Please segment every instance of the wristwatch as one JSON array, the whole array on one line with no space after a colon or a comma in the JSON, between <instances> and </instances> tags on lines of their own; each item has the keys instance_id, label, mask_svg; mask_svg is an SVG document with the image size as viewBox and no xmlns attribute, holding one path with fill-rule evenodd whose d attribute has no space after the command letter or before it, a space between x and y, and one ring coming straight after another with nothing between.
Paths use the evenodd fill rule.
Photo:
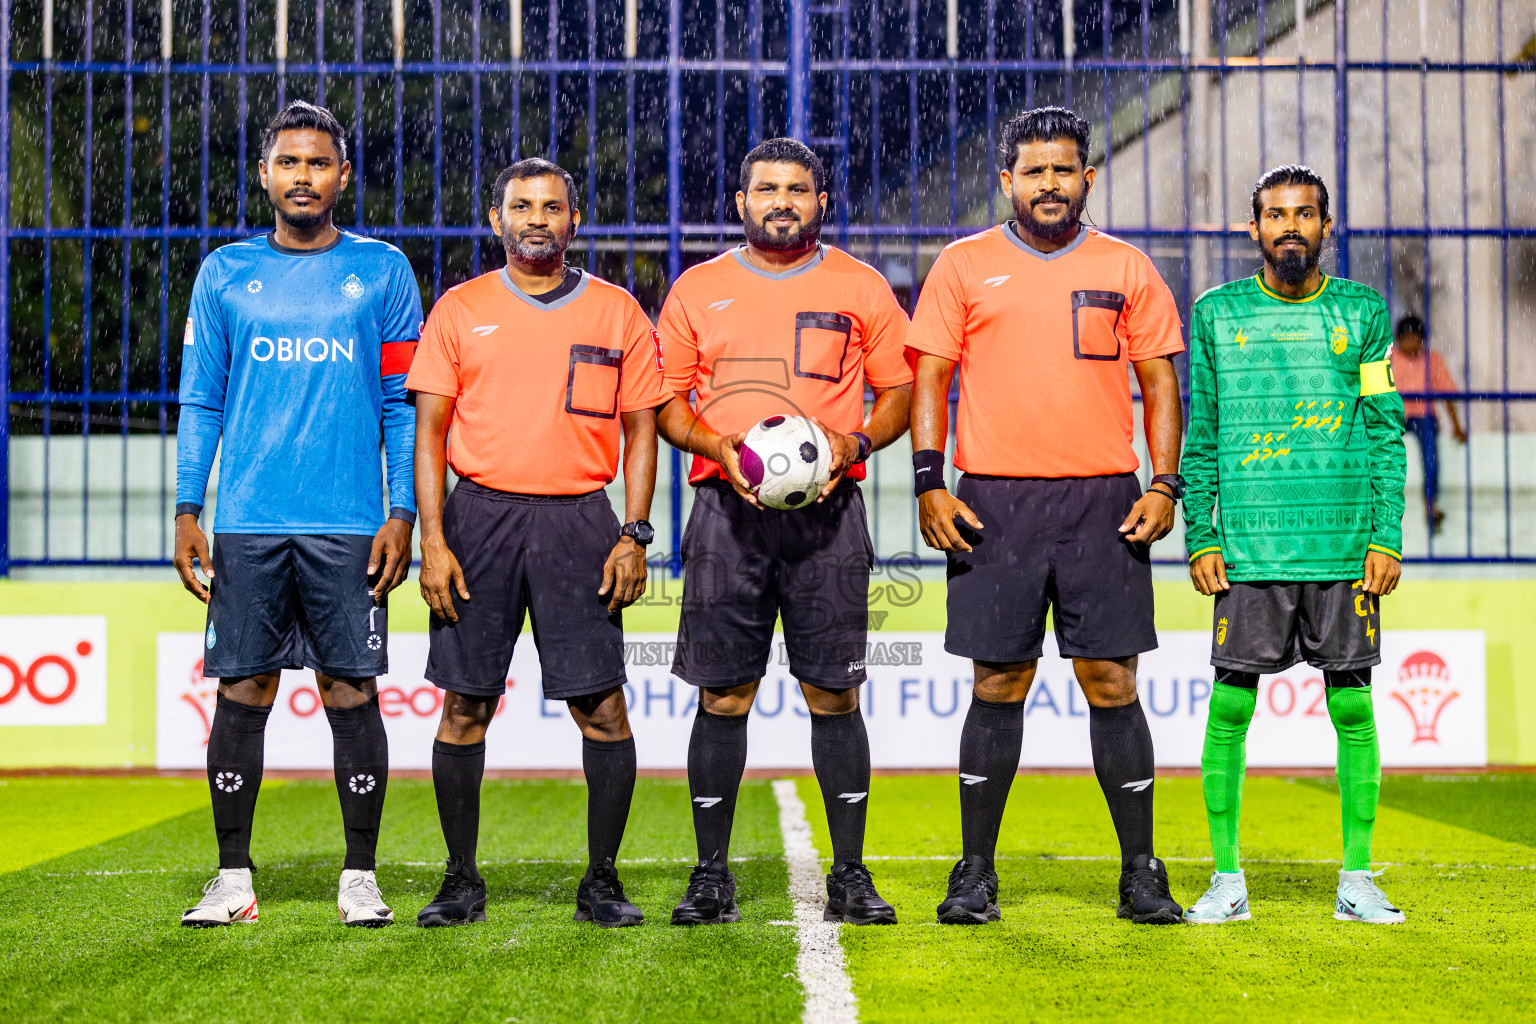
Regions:
<instances>
[{"instance_id":1,"label":"wristwatch","mask_svg":"<svg viewBox=\"0 0 1536 1024\"><path fill-rule=\"evenodd\" d=\"M653 541L655 533L653 526L646 520L642 519L623 525L620 530L620 535L629 537L641 546L647 546Z\"/></svg>"},{"instance_id":2,"label":"wristwatch","mask_svg":"<svg viewBox=\"0 0 1536 1024\"><path fill-rule=\"evenodd\" d=\"M1175 501L1182 500L1187 490L1184 478L1178 474L1160 474L1153 477L1149 485L1149 490L1154 486L1161 484L1165 485L1169 490L1166 494Z\"/></svg>"}]
</instances>

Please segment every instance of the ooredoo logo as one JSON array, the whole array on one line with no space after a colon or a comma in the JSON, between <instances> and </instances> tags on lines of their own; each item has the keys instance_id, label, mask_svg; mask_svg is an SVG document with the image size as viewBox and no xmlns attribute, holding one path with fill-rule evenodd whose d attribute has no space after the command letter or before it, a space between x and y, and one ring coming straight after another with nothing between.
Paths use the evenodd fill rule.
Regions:
<instances>
[{"instance_id":1,"label":"ooredoo logo","mask_svg":"<svg viewBox=\"0 0 1536 1024\"><path fill-rule=\"evenodd\" d=\"M46 705L56 705L67 701L78 687L78 673L74 665L66 658L57 654L45 654L35 658L24 671L11 657L0 655L0 667L9 671L10 687L0 694L0 705L8 704L18 696L24 688L34 701ZM80 657L88 657L94 648L88 641L81 640L76 646L75 653ZM49 675L57 686L57 692L49 693L44 691L54 688L49 684ZM52 667L58 669L53 673L43 673L43 669ZM44 685L38 685L41 678Z\"/></svg>"},{"instance_id":2,"label":"ooredoo logo","mask_svg":"<svg viewBox=\"0 0 1536 1024\"><path fill-rule=\"evenodd\" d=\"M61 725L106 724L106 625L104 616L4 616L0 618L0 725Z\"/></svg>"},{"instance_id":3,"label":"ooredoo logo","mask_svg":"<svg viewBox=\"0 0 1536 1024\"><path fill-rule=\"evenodd\" d=\"M1440 717L1448 704L1461 695L1451 687L1450 669L1442 657L1432 651L1418 651L1405 658L1398 672L1398 684L1389 695L1402 705L1412 720L1414 731L1413 743L1427 742L1439 744L1436 732Z\"/></svg>"}]
</instances>

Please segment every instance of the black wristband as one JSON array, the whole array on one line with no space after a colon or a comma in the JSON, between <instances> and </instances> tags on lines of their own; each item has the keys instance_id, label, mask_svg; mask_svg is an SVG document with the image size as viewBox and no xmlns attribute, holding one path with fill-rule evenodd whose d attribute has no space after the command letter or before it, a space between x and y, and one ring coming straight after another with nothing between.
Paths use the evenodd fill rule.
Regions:
<instances>
[{"instance_id":1,"label":"black wristband","mask_svg":"<svg viewBox=\"0 0 1536 1024\"><path fill-rule=\"evenodd\" d=\"M858 456L855 460L855 464L861 464L867 461L873 450L873 444L871 439L864 433L856 430L849 435L858 440L860 452Z\"/></svg>"},{"instance_id":2,"label":"black wristband","mask_svg":"<svg viewBox=\"0 0 1536 1024\"><path fill-rule=\"evenodd\" d=\"M920 495L929 490L946 488L944 479L945 457L942 451L928 449L913 452L913 458L915 485L915 494Z\"/></svg>"}]
</instances>

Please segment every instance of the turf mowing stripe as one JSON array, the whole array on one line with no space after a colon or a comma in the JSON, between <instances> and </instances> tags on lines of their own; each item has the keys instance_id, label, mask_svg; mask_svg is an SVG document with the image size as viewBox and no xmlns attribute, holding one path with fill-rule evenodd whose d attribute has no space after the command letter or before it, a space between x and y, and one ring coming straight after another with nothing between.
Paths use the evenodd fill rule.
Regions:
<instances>
[{"instance_id":1,"label":"turf mowing stripe","mask_svg":"<svg viewBox=\"0 0 1536 1024\"><path fill-rule=\"evenodd\" d=\"M122 836L209 805L207 782L197 779L46 777L0 779L0 873L11 872Z\"/></svg>"},{"instance_id":2,"label":"turf mowing stripe","mask_svg":"<svg viewBox=\"0 0 1536 1024\"><path fill-rule=\"evenodd\" d=\"M847 971L837 923L824 921L822 915L825 903L820 859L813 844L804 804L798 794L794 780L775 780L772 785L777 804L789 878L789 892L794 904L794 920L799 947L795 969L806 994L802 1020L807 1024L854 1024L858 1019L857 1005Z\"/></svg>"}]
</instances>

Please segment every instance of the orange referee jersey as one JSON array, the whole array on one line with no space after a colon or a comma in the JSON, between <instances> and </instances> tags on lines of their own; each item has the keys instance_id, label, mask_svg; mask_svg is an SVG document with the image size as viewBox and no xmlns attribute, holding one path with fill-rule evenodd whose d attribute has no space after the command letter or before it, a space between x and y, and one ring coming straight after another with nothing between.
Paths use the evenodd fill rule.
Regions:
<instances>
[{"instance_id":1,"label":"orange referee jersey","mask_svg":"<svg viewBox=\"0 0 1536 1024\"><path fill-rule=\"evenodd\" d=\"M1008 223L953 242L939 256L923 287L906 343L911 362L924 352L957 362L960 380L956 464L964 472L995 476L1060 478L1108 475L1136 471L1139 463L1132 446L1132 400L1126 364L1184 350L1175 300L1148 257L1130 244L1085 226L1069 246L1043 254L1022 242Z\"/></svg>"},{"instance_id":2,"label":"orange referee jersey","mask_svg":"<svg viewBox=\"0 0 1536 1024\"><path fill-rule=\"evenodd\" d=\"M672 397L663 384L658 341L643 310L627 291L573 268L582 277L571 291L548 304L519 290L504 270L482 275L447 291L431 311L406 383L408 389L457 399L449 433L448 460L455 473L494 490L539 495L588 494L612 481L617 473L621 434L620 413L658 407Z\"/></svg>"},{"instance_id":3,"label":"orange referee jersey","mask_svg":"<svg viewBox=\"0 0 1536 1024\"><path fill-rule=\"evenodd\" d=\"M808 263L784 273L768 273L749 264L741 245L683 273L671 289L658 320L667 388L679 394L697 391L696 413L712 430L727 435L745 430L776 413L814 416L831 429L847 434L864 424L864 385L883 389L911 383L912 375L902 353L909 321L884 278L872 268L835 247L823 245ZM695 455L689 482L722 475L718 464ZM851 468L847 476L862 480L865 466Z\"/></svg>"}]
</instances>

